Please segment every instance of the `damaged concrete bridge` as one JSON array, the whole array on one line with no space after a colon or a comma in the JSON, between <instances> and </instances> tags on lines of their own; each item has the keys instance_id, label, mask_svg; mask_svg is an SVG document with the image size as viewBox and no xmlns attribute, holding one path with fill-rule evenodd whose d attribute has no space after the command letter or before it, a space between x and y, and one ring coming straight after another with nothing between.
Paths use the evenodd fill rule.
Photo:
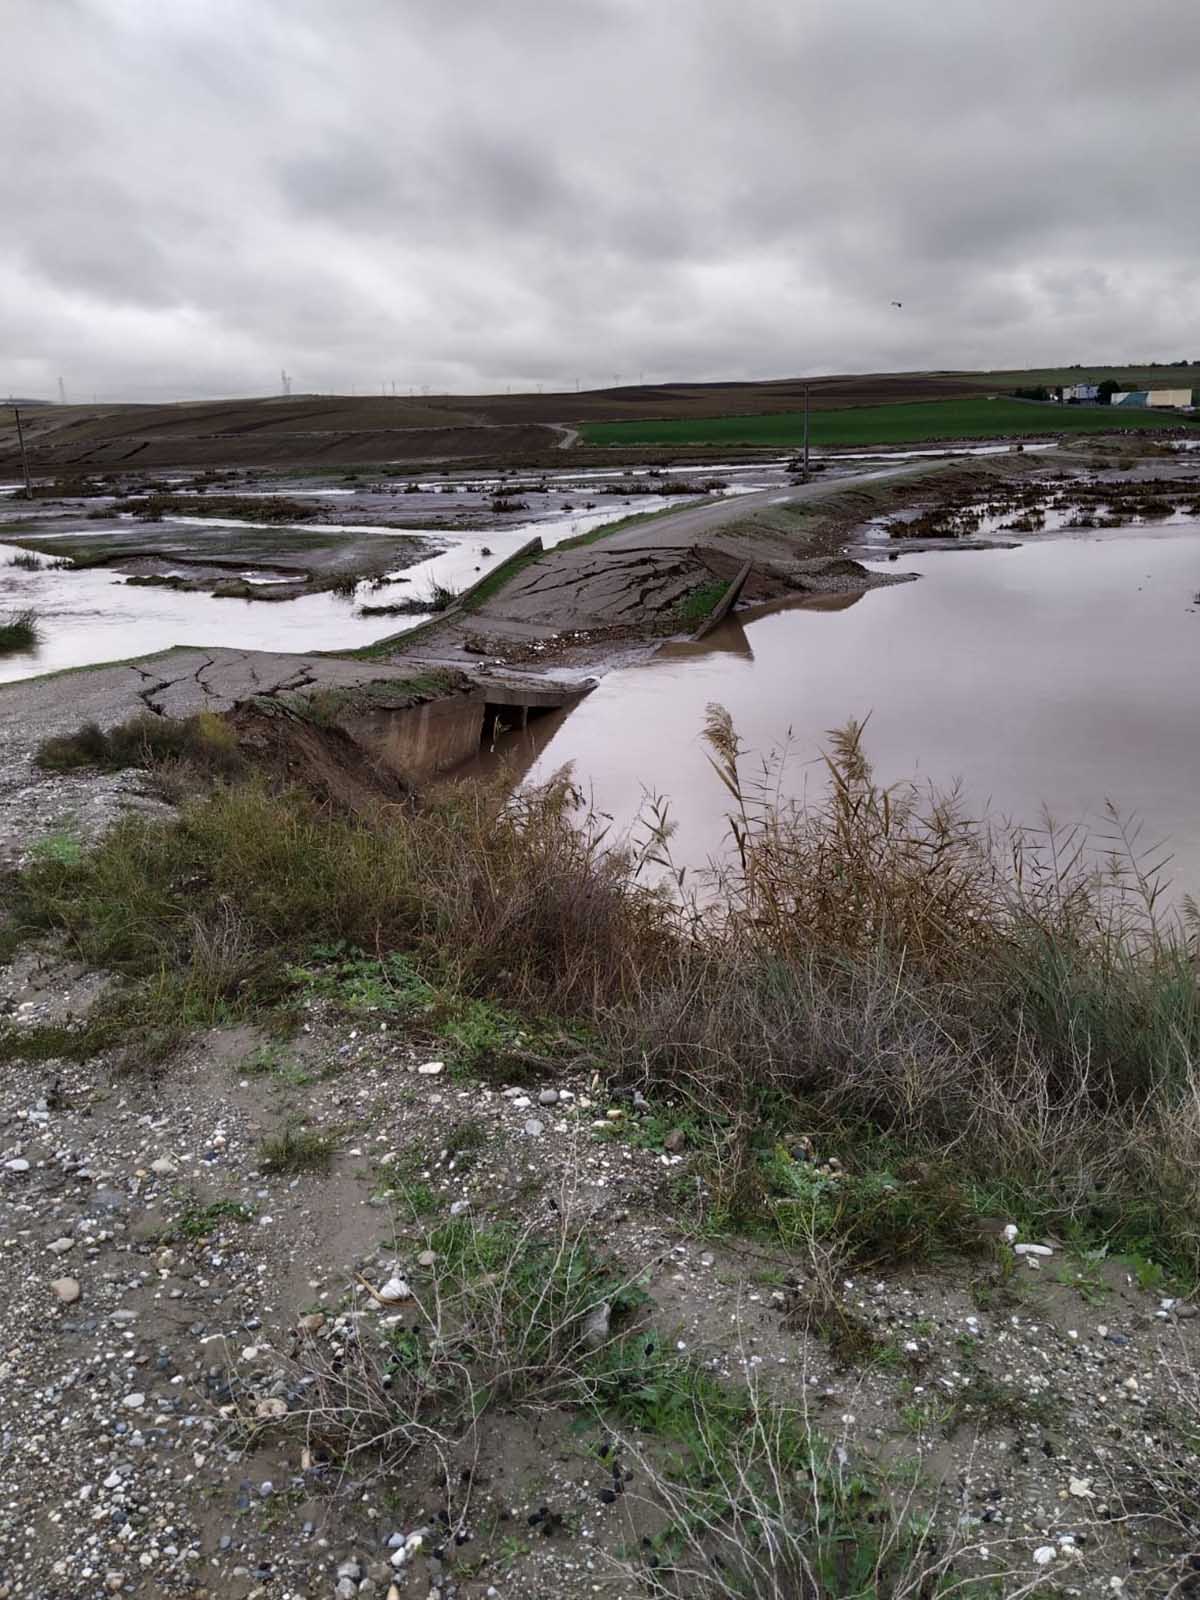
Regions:
<instances>
[{"instance_id":1,"label":"damaged concrete bridge","mask_svg":"<svg viewBox=\"0 0 1200 1600\"><path fill-rule=\"evenodd\" d=\"M471 759L498 726L524 726L530 717L571 704L591 688L591 680L567 684L542 675L478 673L342 657L180 646L148 657L16 682L0 688L0 732L23 737L31 750L48 737L71 733L90 722L106 730L144 714L182 720L206 712L228 718L241 734L266 718L299 721L337 731L390 774L408 783L419 782Z\"/></svg>"}]
</instances>

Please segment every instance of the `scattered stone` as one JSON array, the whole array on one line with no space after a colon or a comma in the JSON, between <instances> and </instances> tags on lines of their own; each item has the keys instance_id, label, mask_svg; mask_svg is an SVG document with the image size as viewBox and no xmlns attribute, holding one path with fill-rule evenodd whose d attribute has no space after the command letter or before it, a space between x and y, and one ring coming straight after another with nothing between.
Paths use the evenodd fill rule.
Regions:
<instances>
[{"instance_id":1,"label":"scattered stone","mask_svg":"<svg viewBox=\"0 0 1200 1600\"><path fill-rule=\"evenodd\" d=\"M255 1417L261 1420L268 1420L279 1419L288 1414L288 1407L286 1401L279 1397L271 1397L258 1401L255 1408Z\"/></svg>"},{"instance_id":2,"label":"scattered stone","mask_svg":"<svg viewBox=\"0 0 1200 1600\"><path fill-rule=\"evenodd\" d=\"M71 1250L74 1246L74 1240L64 1237L60 1237L51 1243L48 1247L49 1251L57 1255L61 1255Z\"/></svg>"},{"instance_id":3,"label":"scattered stone","mask_svg":"<svg viewBox=\"0 0 1200 1600\"><path fill-rule=\"evenodd\" d=\"M73 1304L81 1298L81 1287L78 1281L71 1277L62 1277L52 1280L50 1288L60 1303L67 1305Z\"/></svg>"},{"instance_id":4,"label":"scattered stone","mask_svg":"<svg viewBox=\"0 0 1200 1600\"><path fill-rule=\"evenodd\" d=\"M139 1410L143 1408L145 1404L146 1398L145 1394L141 1392L134 1392L126 1395L122 1403L126 1408L133 1410Z\"/></svg>"},{"instance_id":5,"label":"scattered stone","mask_svg":"<svg viewBox=\"0 0 1200 1600\"><path fill-rule=\"evenodd\" d=\"M441 1074L444 1069L444 1062L440 1061L432 1061L420 1065L417 1069L418 1075L431 1076L435 1076Z\"/></svg>"},{"instance_id":6,"label":"scattered stone","mask_svg":"<svg viewBox=\"0 0 1200 1600\"><path fill-rule=\"evenodd\" d=\"M1037 1566L1047 1566L1054 1560L1057 1554L1056 1546L1045 1545L1037 1548L1033 1553L1033 1560Z\"/></svg>"},{"instance_id":7,"label":"scattered stone","mask_svg":"<svg viewBox=\"0 0 1200 1600\"><path fill-rule=\"evenodd\" d=\"M536 1118L529 1118L524 1125L524 1130L525 1134L531 1137L536 1137L541 1135L544 1130L544 1126L543 1122Z\"/></svg>"},{"instance_id":8,"label":"scattered stone","mask_svg":"<svg viewBox=\"0 0 1200 1600\"><path fill-rule=\"evenodd\" d=\"M677 1128L668 1132L664 1139L664 1151L674 1154L681 1152L686 1148L687 1140L685 1132L681 1129Z\"/></svg>"},{"instance_id":9,"label":"scattered stone","mask_svg":"<svg viewBox=\"0 0 1200 1600\"><path fill-rule=\"evenodd\" d=\"M392 1276L378 1291L378 1298L387 1304L399 1303L411 1298L412 1291L408 1283L398 1276Z\"/></svg>"},{"instance_id":10,"label":"scattered stone","mask_svg":"<svg viewBox=\"0 0 1200 1600\"><path fill-rule=\"evenodd\" d=\"M560 1098L559 1091L553 1088L549 1088L541 1091L538 1096L538 1101L541 1106L552 1106L557 1104Z\"/></svg>"},{"instance_id":11,"label":"scattered stone","mask_svg":"<svg viewBox=\"0 0 1200 1600\"><path fill-rule=\"evenodd\" d=\"M423 1251L417 1256L417 1264L426 1269L431 1268L436 1264L437 1258L436 1251L429 1249Z\"/></svg>"},{"instance_id":12,"label":"scattered stone","mask_svg":"<svg viewBox=\"0 0 1200 1600\"><path fill-rule=\"evenodd\" d=\"M150 1163L150 1171L161 1176L169 1176L174 1174L179 1170L176 1162L167 1157L160 1157Z\"/></svg>"},{"instance_id":13,"label":"scattered stone","mask_svg":"<svg viewBox=\"0 0 1200 1600\"><path fill-rule=\"evenodd\" d=\"M303 1315L298 1319L297 1326L298 1331L305 1334L315 1334L320 1332L325 1324L324 1314L319 1312Z\"/></svg>"},{"instance_id":14,"label":"scattered stone","mask_svg":"<svg viewBox=\"0 0 1200 1600\"><path fill-rule=\"evenodd\" d=\"M24 1173L30 1170L30 1162L24 1158L15 1158L8 1160L5 1164L6 1170L16 1173Z\"/></svg>"},{"instance_id":15,"label":"scattered stone","mask_svg":"<svg viewBox=\"0 0 1200 1600\"><path fill-rule=\"evenodd\" d=\"M1013 1253L1018 1256L1027 1257L1050 1257L1054 1254L1052 1248L1046 1245L1027 1243L1013 1245Z\"/></svg>"}]
</instances>

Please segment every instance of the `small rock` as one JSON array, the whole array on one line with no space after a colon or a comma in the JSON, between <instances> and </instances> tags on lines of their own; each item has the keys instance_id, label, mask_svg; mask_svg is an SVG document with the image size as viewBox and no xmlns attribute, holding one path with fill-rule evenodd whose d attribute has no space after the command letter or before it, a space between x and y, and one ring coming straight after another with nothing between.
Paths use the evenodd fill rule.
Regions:
<instances>
[{"instance_id":1,"label":"small rock","mask_svg":"<svg viewBox=\"0 0 1200 1600\"><path fill-rule=\"evenodd\" d=\"M455 1218L464 1215L470 1211L470 1202L467 1200L459 1200L452 1203L449 1208L449 1214L451 1218Z\"/></svg>"},{"instance_id":2,"label":"small rock","mask_svg":"<svg viewBox=\"0 0 1200 1600\"><path fill-rule=\"evenodd\" d=\"M74 1242L71 1238L61 1237L54 1241L48 1246L48 1250L56 1255L60 1255L64 1254L73 1248Z\"/></svg>"},{"instance_id":3,"label":"small rock","mask_svg":"<svg viewBox=\"0 0 1200 1600\"><path fill-rule=\"evenodd\" d=\"M420 1065L417 1069L419 1075L430 1076L435 1076L441 1074L444 1069L444 1062L438 1061L432 1061Z\"/></svg>"},{"instance_id":4,"label":"small rock","mask_svg":"<svg viewBox=\"0 0 1200 1600\"><path fill-rule=\"evenodd\" d=\"M72 1304L79 1300L81 1293L81 1286L76 1279L69 1277L63 1277L54 1279L49 1286L59 1302L66 1305Z\"/></svg>"},{"instance_id":5,"label":"small rock","mask_svg":"<svg viewBox=\"0 0 1200 1600\"><path fill-rule=\"evenodd\" d=\"M305 1334L318 1334L325 1325L325 1314L317 1312L304 1315L299 1318L297 1324L298 1331Z\"/></svg>"},{"instance_id":6,"label":"small rock","mask_svg":"<svg viewBox=\"0 0 1200 1600\"><path fill-rule=\"evenodd\" d=\"M135 1392L126 1396L122 1403L128 1409L140 1410L145 1404L146 1397L143 1392Z\"/></svg>"},{"instance_id":7,"label":"small rock","mask_svg":"<svg viewBox=\"0 0 1200 1600\"><path fill-rule=\"evenodd\" d=\"M676 1128L668 1132L664 1139L664 1149L669 1153L678 1153L686 1148L687 1140L685 1132L681 1129Z\"/></svg>"},{"instance_id":8,"label":"small rock","mask_svg":"<svg viewBox=\"0 0 1200 1600\"><path fill-rule=\"evenodd\" d=\"M169 1176L175 1174L178 1170L177 1164L171 1159L167 1157L160 1157L150 1163L150 1171L161 1176Z\"/></svg>"},{"instance_id":9,"label":"small rock","mask_svg":"<svg viewBox=\"0 0 1200 1600\"><path fill-rule=\"evenodd\" d=\"M582 1332L582 1342L587 1348L596 1349L605 1343L609 1336L611 1317L611 1305L605 1301L595 1306L585 1320Z\"/></svg>"},{"instance_id":10,"label":"small rock","mask_svg":"<svg viewBox=\"0 0 1200 1600\"><path fill-rule=\"evenodd\" d=\"M1033 1555L1033 1562L1039 1566L1047 1566L1056 1558L1057 1551L1055 1546L1045 1545L1034 1550Z\"/></svg>"},{"instance_id":11,"label":"small rock","mask_svg":"<svg viewBox=\"0 0 1200 1600\"><path fill-rule=\"evenodd\" d=\"M421 1252L417 1258L417 1263L423 1268L431 1268L436 1264L437 1256L436 1252L430 1249Z\"/></svg>"},{"instance_id":12,"label":"small rock","mask_svg":"<svg viewBox=\"0 0 1200 1600\"><path fill-rule=\"evenodd\" d=\"M552 1106L557 1104L560 1097L558 1091L552 1088L548 1088L541 1091L538 1096L538 1101L541 1106Z\"/></svg>"},{"instance_id":13,"label":"small rock","mask_svg":"<svg viewBox=\"0 0 1200 1600\"><path fill-rule=\"evenodd\" d=\"M255 1408L255 1417L261 1420L269 1420L281 1418L287 1414L288 1408L286 1401L278 1397L271 1397L259 1401Z\"/></svg>"},{"instance_id":14,"label":"small rock","mask_svg":"<svg viewBox=\"0 0 1200 1600\"><path fill-rule=\"evenodd\" d=\"M378 1298L382 1301L389 1304L398 1303L411 1298L411 1288L405 1280L397 1276L393 1276L378 1290Z\"/></svg>"},{"instance_id":15,"label":"small rock","mask_svg":"<svg viewBox=\"0 0 1200 1600\"><path fill-rule=\"evenodd\" d=\"M531 1137L536 1137L541 1135L544 1130L544 1126L543 1122L536 1118L530 1118L524 1125L524 1130L525 1134Z\"/></svg>"},{"instance_id":16,"label":"small rock","mask_svg":"<svg viewBox=\"0 0 1200 1600\"><path fill-rule=\"evenodd\" d=\"M1046 1245L1027 1243L1013 1245L1013 1253L1018 1256L1029 1257L1049 1257L1053 1255L1053 1249Z\"/></svg>"},{"instance_id":17,"label":"small rock","mask_svg":"<svg viewBox=\"0 0 1200 1600\"><path fill-rule=\"evenodd\" d=\"M16 1173L24 1173L30 1170L30 1162L24 1158L15 1158L8 1160L5 1164L6 1170Z\"/></svg>"}]
</instances>

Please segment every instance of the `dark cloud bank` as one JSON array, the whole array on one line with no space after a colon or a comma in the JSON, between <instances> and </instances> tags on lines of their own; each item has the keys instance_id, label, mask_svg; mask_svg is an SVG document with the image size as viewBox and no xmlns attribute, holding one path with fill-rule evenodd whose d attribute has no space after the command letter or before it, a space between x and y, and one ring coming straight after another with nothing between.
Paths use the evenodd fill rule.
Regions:
<instances>
[{"instance_id":1,"label":"dark cloud bank","mask_svg":"<svg viewBox=\"0 0 1200 1600\"><path fill-rule=\"evenodd\" d=\"M54 394L60 373L73 399L271 392L284 365L301 388L479 390L687 378L1200 356L1199 4L1176 0L596 0L0 0L5 69L0 108L0 392Z\"/></svg>"}]
</instances>

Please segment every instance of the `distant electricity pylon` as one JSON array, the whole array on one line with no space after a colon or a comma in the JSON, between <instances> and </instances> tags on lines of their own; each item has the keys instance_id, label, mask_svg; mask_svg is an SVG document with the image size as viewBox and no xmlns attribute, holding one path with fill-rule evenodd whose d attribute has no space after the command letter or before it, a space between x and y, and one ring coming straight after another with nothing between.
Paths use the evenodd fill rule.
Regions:
<instances>
[{"instance_id":1,"label":"distant electricity pylon","mask_svg":"<svg viewBox=\"0 0 1200 1600\"><path fill-rule=\"evenodd\" d=\"M285 369L280 373L283 396L290 397L292 393L292 379Z\"/></svg>"}]
</instances>

